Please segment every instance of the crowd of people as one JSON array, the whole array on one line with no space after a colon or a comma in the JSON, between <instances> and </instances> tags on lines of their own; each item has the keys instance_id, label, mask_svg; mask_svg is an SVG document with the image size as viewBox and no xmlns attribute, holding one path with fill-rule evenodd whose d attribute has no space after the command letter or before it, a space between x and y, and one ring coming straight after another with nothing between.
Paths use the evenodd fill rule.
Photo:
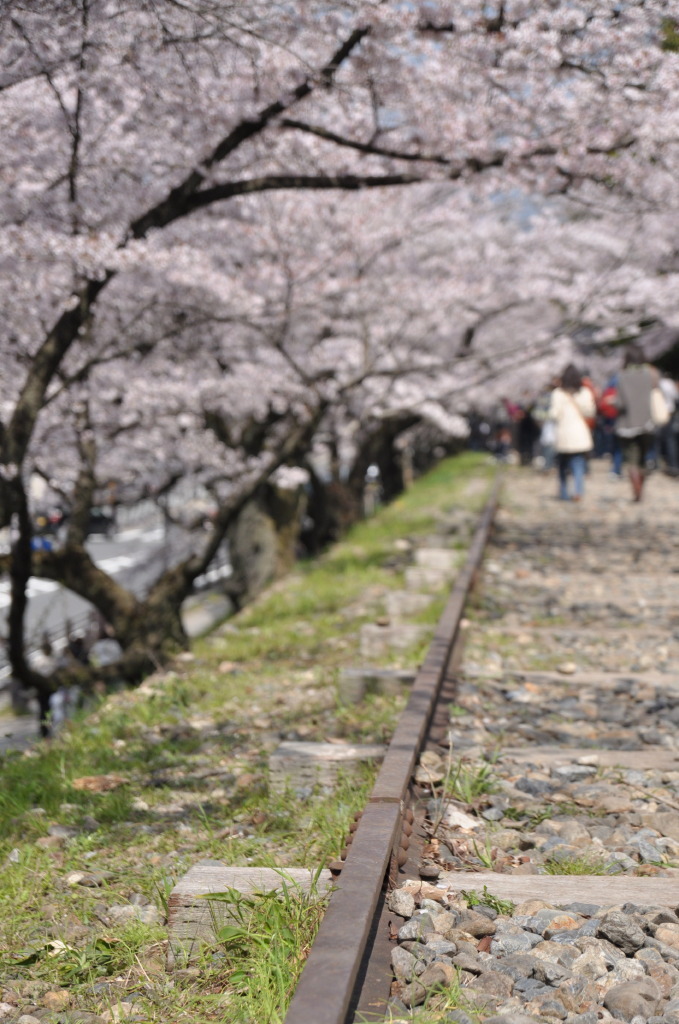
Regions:
<instances>
[{"instance_id":1,"label":"crowd of people","mask_svg":"<svg viewBox=\"0 0 679 1024\"><path fill-rule=\"evenodd\" d=\"M626 349L623 367L602 386L597 386L587 373L570 364L534 401L518 404L504 398L494 434L493 447L497 458L506 461L514 451L523 465L536 464L547 473L556 467L559 499L578 502L584 497L588 461L592 456L610 459L610 472L617 477L628 476L634 502L641 502L647 473L658 467L673 476L679 475L679 455L677 437L679 429L679 389L674 381L647 362L638 346L630 345Z\"/></svg>"}]
</instances>

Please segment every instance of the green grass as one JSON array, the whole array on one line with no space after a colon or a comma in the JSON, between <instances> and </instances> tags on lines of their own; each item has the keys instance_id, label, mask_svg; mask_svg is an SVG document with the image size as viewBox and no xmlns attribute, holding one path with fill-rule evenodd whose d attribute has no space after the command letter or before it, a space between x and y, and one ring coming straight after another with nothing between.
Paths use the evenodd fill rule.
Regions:
<instances>
[{"instance_id":1,"label":"green grass","mask_svg":"<svg viewBox=\"0 0 679 1024\"><path fill-rule=\"evenodd\" d=\"M246 1005L252 1020L280 1020L310 938L300 930L290 951L276 961L281 973L274 978L237 941L224 941L205 951L198 967L170 975L165 967L166 928L161 924L106 924L106 907L127 903L134 892L164 914L173 885L198 859L215 858L229 865L316 869L339 855L354 814L364 805L376 769L340 781L334 793L315 792L305 799L272 791L268 784L268 752L290 735L316 741L388 742L404 702L403 696L372 695L359 705L342 706L337 699L336 680L341 667L359 664L359 627L381 615L385 593L403 585L402 560L394 559L395 540L433 534L451 507L479 510L495 469L482 457L466 454L439 466L395 503L355 529L321 559L301 565L231 621L193 644L194 661L180 661L136 690L111 695L49 744L39 744L32 753L0 755L0 949L0 988L18 994L28 984L67 988L77 1008L100 1014L122 1000L135 1002L135 1011L146 1022L241 1024ZM76 779L120 775L123 784L102 792L73 787ZM92 889L66 882L70 871L111 872ZM387 658L384 663L416 668L425 643ZM288 907L290 931L296 914L314 925L320 912L302 902ZM58 825L80 829L75 838L61 839L49 833ZM256 979L247 993L239 973L246 965ZM439 602L418 619L434 626Z\"/></svg>"},{"instance_id":2,"label":"green grass","mask_svg":"<svg viewBox=\"0 0 679 1024\"><path fill-rule=\"evenodd\" d=\"M481 796L493 792L496 787L492 766L486 762L472 763L459 759L455 761L451 761L447 775L443 782L443 791L446 796L471 805Z\"/></svg>"},{"instance_id":3,"label":"green grass","mask_svg":"<svg viewBox=\"0 0 679 1024\"><path fill-rule=\"evenodd\" d=\"M461 895L470 908L477 906L485 906L494 910L499 914L504 914L509 915L513 914L515 907L513 901L494 896L485 884L481 893L474 889L467 891L461 889Z\"/></svg>"},{"instance_id":4,"label":"green grass","mask_svg":"<svg viewBox=\"0 0 679 1024\"><path fill-rule=\"evenodd\" d=\"M456 978L448 985L443 985L429 992L425 1005L412 1008L404 1015L403 1011L393 1011L390 1016L365 1014L356 1017L357 1024L405 1024L442 1024L449 1024L452 1012L456 1010L464 1012L475 1022L479 1019L478 1012L473 1003L467 996L460 979L460 972L458 969Z\"/></svg>"},{"instance_id":5,"label":"green grass","mask_svg":"<svg viewBox=\"0 0 679 1024\"><path fill-rule=\"evenodd\" d=\"M319 891L319 873L314 874L309 892L305 891L282 871L279 890L244 895L233 889L213 895L207 900L212 910L221 902L228 906L229 923L215 924L215 948L223 954L223 970L230 989L237 998L231 1018L235 1024L246 1024L258 1020L279 1024L293 992L328 902L329 893Z\"/></svg>"},{"instance_id":6,"label":"green grass","mask_svg":"<svg viewBox=\"0 0 679 1024\"><path fill-rule=\"evenodd\" d=\"M611 870L602 858L590 853L584 853L580 855L572 855L561 857L555 857L547 859L544 864L544 870L546 874L555 875L611 875Z\"/></svg>"}]
</instances>

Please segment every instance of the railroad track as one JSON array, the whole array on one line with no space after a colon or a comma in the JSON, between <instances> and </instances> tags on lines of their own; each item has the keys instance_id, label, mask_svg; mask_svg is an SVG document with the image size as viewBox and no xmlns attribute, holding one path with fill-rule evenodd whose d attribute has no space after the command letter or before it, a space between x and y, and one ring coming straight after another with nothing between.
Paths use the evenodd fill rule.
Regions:
<instances>
[{"instance_id":1,"label":"railroad track","mask_svg":"<svg viewBox=\"0 0 679 1024\"><path fill-rule=\"evenodd\" d=\"M676 524L677 483L658 475L648 483L647 505L632 506L624 482L609 480L602 465L594 463L585 504L577 507L551 500L555 482L526 472L509 474L499 513L497 488L489 500L362 815L356 823L329 907L286 1016L286 1024L329 1024L404 1019L423 998L418 972L394 978L393 955L399 930L413 912L423 923L432 898L452 915L447 952L463 984L464 1006L481 1017L521 1011L537 1020L636 1019L675 1024L679 1018L679 817L679 679L673 669L679 649L679 530ZM507 935L524 950L548 962L559 942L564 950L557 967L520 974Z\"/></svg>"}]
</instances>

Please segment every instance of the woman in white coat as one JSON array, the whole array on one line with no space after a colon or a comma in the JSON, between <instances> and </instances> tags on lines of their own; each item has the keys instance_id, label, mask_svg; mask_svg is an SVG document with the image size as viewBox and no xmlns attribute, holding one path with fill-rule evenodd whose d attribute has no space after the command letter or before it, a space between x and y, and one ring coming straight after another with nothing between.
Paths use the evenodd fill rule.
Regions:
<instances>
[{"instance_id":1,"label":"woman in white coat","mask_svg":"<svg viewBox=\"0 0 679 1024\"><path fill-rule=\"evenodd\" d=\"M552 393L548 417L555 422L557 463L559 482L559 499L580 501L584 494L587 455L593 449L593 439L588 421L596 416L595 400L592 391L582 384L582 375L571 363L564 372L560 384ZM572 475L574 495L569 495L569 479Z\"/></svg>"}]
</instances>

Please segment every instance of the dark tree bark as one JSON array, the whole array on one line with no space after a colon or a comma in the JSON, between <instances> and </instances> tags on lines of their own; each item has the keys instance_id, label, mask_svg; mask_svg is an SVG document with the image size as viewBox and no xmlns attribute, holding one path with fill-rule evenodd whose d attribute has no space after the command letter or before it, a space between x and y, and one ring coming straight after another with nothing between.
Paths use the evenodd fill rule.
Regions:
<instances>
[{"instance_id":1,"label":"dark tree bark","mask_svg":"<svg viewBox=\"0 0 679 1024\"><path fill-rule=\"evenodd\" d=\"M278 488L267 483L258 492L254 499L247 504L231 527L228 534L230 558L233 570L225 589L238 609L252 600L271 582L283 576L291 569L299 554L299 541L306 500L303 491Z\"/></svg>"},{"instance_id":2,"label":"dark tree bark","mask_svg":"<svg viewBox=\"0 0 679 1024\"><path fill-rule=\"evenodd\" d=\"M381 496L384 501L391 501L403 491L406 485L402 457L395 447L395 441L403 432L419 422L419 417L409 412L399 416L372 422L366 426L357 441L358 452L348 475L343 479L339 471L339 462L333 458L331 445L331 480L323 480L307 462L306 467L310 475L309 499L307 509L307 523L300 537L308 554L315 554L337 540L364 515L366 479L370 465L377 465L380 471Z\"/></svg>"},{"instance_id":3,"label":"dark tree bark","mask_svg":"<svg viewBox=\"0 0 679 1024\"><path fill-rule=\"evenodd\" d=\"M362 505L366 476L369 466L374 464L379 467L383 501L391 501L404 490L403 467L398 453L395 448L395 441L404 432L420 422L420 416L410 412L404 413L369 423L364 429L358 439L359 450L346 484L357 502Z\"/></svg>"}]
</instances>

